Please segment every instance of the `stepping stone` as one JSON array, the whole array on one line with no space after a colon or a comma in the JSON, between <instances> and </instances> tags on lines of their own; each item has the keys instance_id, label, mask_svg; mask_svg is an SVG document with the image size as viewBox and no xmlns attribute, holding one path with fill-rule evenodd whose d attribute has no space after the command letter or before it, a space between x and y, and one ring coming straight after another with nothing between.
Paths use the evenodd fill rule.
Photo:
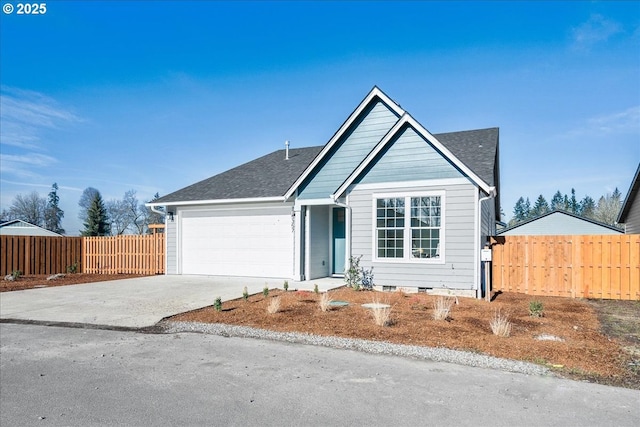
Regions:
<instances>
[{"instance_id":1,"label":"stepping stone","mask_svg":"<svg viewBox=\"0 0 640 427\"><path fill-rule=\"evenodd\" d=\"M379 309L388 308L392 307L388 304L378 303L365 303L367 304L362 304L362 307L372 309Z\"/></svg>"},{"instance_id":2,"label":"stepping stone","mask_svg":"<svg viewBox=\"0 0 640 427\"><path fill-rule=\"evenodd\" d=\"M349 302L343 301L332 301L327 305L331 306L335 306L337 307L348 306L349 304Z\"/></svg>"}]
</instances>

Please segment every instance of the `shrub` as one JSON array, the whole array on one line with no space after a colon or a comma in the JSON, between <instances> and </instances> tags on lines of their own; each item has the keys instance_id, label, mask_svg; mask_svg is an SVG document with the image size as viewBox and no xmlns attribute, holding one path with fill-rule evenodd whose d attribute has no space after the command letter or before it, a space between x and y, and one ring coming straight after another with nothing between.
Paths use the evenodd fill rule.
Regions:
<instances>
[{"instance_id":1,"label":"shrub","mask_svg":"<svg viewBox=\"0 0 640 427\"><path fill-rule=\"evenodd\" d=\"M269 289L267 285L265 283L265 285L262 292L264 297L268 297L269 293Z\"/></svg>"},{"instance_id":2,"label":"shrub","mask_svg":"<svg viewBox=\"0 0 640 427\"><path fill-rule=\"evenodd\" d=\"M494 314L494 316L490 322L490 326L494 335L505 337L509 336L513 325L509 321L507 315L502 315L499 308Z\"/></svg>"},{"instance_id":3,"label":"shrub","mask_svg":"<svg viewBox=\"0 0 640 427\"><path fill-rule=\"evenodd\" d=\"M74 262L74 263L67 267L66 271L68 272L66 273L77 273L78 267L78 262Z\"/></svg>"},{"instance_id":4,"label":"shrub","mask_svg":"<svg viewBox=\"0 0 640 427\"><path fill-rule=\"evenodd\" d=\"M215 300L214 305L214 309L218 312L220 312L222 309L222 304L221 297L217 297Z\"/></svg>"},{"instance_id":5,"label":"shrub","mask_svg":"<svg viewBox=\"0 0 640 427\"><path fill-rule=\"evenodd\" d=\"M444 296L438 296L436 300L434 301L433 306L434 311L433 312L433 320L446 320L449 316L452 307L455 301L455 298Z\"/></svg>"},{"instance_id":6,"label":"shrub","mask_svg":"<svg viewBox=\"0 0 640 427\"><path fill-rule=\"evenodd\" d=\"M284 291L287 292L289 287L288 281L285 280L283 286Z\"/></svg>"},{"instance_id":7,"label":"shrub","mask_svg":"<svg viewBox=\"0 0 640 427\"><path fill-rule=\"evenodd\" d=\"M12 271L11 275L15 281L16 280L21 276L22 276L22 272L19 270L15 270L13 271Z\"/></svg>"},{"instance_id":8,"label":"shrub","mask_svg":"<svg viewBox=\"0 0 640 427\"><path fill-rule=\"evenodd\" d=\"M317 284L314 284L314 292L316 295L319 294L319 289Z\"/></svg>"},{"instance_id":9,"label":"shrub","mask_svg":"<svg viewBox=\"0 0 640 427\"><path fill-rule=\"evenodd\" d=\"M359 290L361 283L361 271L359 265L362 254L358 257L353 256L349 257L349 266L346 270L344 279L347 286L352 288L356 290Z\"/></svg>"},{"instance_id":10,"label":"shrub","mask_svg":"<svg viewBox=\"0 0 640 427\"><path fill-rule=\"evenodd\" d=\"M366 290L372 290L374 282L373 281L373 267L372 267L368 270L367 270L363 268L361 270L362 277L361 281L362 285L362 288Z\"/></svg>"},{"instance_id":11,"label":"shrub","mask_svg":"<svg viewBox=\"0 0 640 427\"><path fill-rule=\"evenodd\" d=\"M544 315L543 303L538 300L534 300L529 302L529 310L530 316L535 317L543 317Z\"/></svg>"},{"instance_id":12,"label":"shrub","mask_svg":"<svg viewBox=\"0 0 640 427\"><path fill-rule=\"evenodd\" d=\"M392 324L391 313L392 310L391 307L375 306L377 307L370 308L373 318L375 324L383 327L388 326ZM385 303L381 303L376 299L374 299L373 304L379 305Z\"/></svg>"},{"instance_id":13,"label":"shrub","mask_svg":"<svg viewBox=\"0 0 640 427\"><path fill-rule=\"evenodd\" d=\"M278 296L271 299L269 304L267 308L267 312L270 314L274 314L278 312L280 310L281 300L280 296Z\"/></svg>"},{"instance_id":14,"label":"shrub","mask_svg":"<svg viewBox=\"0 0 640 427\"><path fill-rule=\"evenodd\" d=\"M245 286L243 289L242 298L245 300L243 301L247 301L249 297L249 295L247 287Z\"/></svg>"},{"instance_id":15,"label":"shrub","mask_svg":"<svg viewBox=\"0 0 640 427\"><path fill-rule=\"evenodd\" d=\"M328 292L326 292L321 295L319 302L319 305L322 312L326 312L331 310L331 306L330 304L333 300L334 299L330 298Z\"/></svg>"}]
</instances>

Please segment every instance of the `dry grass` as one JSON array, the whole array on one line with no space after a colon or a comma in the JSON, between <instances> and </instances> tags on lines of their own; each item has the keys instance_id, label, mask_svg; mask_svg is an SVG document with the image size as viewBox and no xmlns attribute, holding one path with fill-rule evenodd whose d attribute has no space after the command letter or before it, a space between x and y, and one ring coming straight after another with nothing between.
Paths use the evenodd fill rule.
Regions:
<instances>
[{"instance_id":1,"label":"dry grass","mask_svg":"<svg viewBox=\"0 0 640 427\"><path fill-rule=\"evenodd\" d=\"M324 292L321 296L319 300L319 306L322 312L326 312L332 309L330 303L334 300L329 296L328 292Z\"/></svg>"},{"instance_id":2,"label":"dry grass","mask_svg":"<svg viewBox=\"0 0 640 427\"><path fill-rule=\"evenodd\" d=\"M267 312L270 314L274 314L279 312L281 304L281 298L282 297L278 296L271 299L268 306L267 307Z\"/></svg>"},{"instance_id":3,"label":"dry grass","mask_svg":"<svg viewBox=\"0 0 640 427\"><path fill-rule=\"evenodd\" d=\"M452 307L456 299L452 297L442 296L438 296L433 303L433 320L446 320L449 316Z\"/></svg>"},{"instance_id":4,"label":"dry grass","mask_svg":"<svg viewBox=\"0 0 640 427\"><path fill-rule=\"evenodd\" d=\"M391 315L392 309L391 307L375 307L369 309L373 317L374 323L379 326L385 327L386 326L390 326L392 323ZM380 302L377 298L372 301L372 304L386 304L388 303Z\"/></svg>"},{"instance_id":5,"label":"dry grass","mask_svg":"<svg viewBox=\"0 0 640 427\"><path fill-rule=\"evenodd\" d=\"M511 332L512 326L511 322L508 319L508 315L502 315L500 309L495 311L493 318L490 321L490 326L493 334L502 337L509 337Z\"/></svg>"}]
</instances>

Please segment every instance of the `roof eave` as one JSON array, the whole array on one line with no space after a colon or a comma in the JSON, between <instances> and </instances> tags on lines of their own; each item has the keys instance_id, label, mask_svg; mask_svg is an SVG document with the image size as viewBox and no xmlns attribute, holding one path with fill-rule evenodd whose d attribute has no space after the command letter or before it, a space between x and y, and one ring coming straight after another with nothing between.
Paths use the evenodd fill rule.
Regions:
<instances>
[{"instance_id":1,"label":"roof eave","mask_svg":"<svg viewBox=\"0 0 640 427\"><path fill-rule=\"evenodd\" d=\"M157 202L147 203L144 205L148 207L173 206L190 206L219 204L248 203L284 202L287 200L282 196L278 196L276 197L265 197L243 198L221 199L199 200L187 201Z\"/></svg>"},{"instance_id":2,"label":"roof eave","mask_svg":"<svg viewBox=\"0 0 640 427\"><path fill-rule=\"evenodd\" d=\"M640 162L628 191L617 219L616 222L621 223L625 223L628 214L631 208L632 203L635 199L640 188Z\"/></svg>"}]
</instances>

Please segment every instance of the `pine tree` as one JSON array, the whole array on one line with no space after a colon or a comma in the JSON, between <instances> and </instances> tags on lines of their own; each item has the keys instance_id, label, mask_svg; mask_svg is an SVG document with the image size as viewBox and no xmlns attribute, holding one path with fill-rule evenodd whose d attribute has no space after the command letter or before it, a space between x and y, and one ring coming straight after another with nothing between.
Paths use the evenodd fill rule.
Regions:
<instances>
[{"instance_id":1,"label":"pine tree","mask_svg":"<svg viewBox=\"0 0 640 427\"><path fill-rule=\"evenodd\" d=\"M580 215L584 217L594 219L596 206L594 199L589 196L585 196L580 203Z\"/></svg>"},{"instance_id":2,"label":"pine tree","mask_svg":"<svg viewBox=\"0 0 640 427\"><path fill-rule=\"evenodd\" d=\"M104 236L110 234L110 230L106 208L100 193L96 191L87 211L87 218L84 224L85 229L80 233L84 236Z\"/></svg>"},{"instance_id":3,"label":"pine tree","mask_svg":"<svg viewBox=\"0 0 640 427\"><path fill-rule=\"evenodd\" d=\"M568 207L567 205L567 210L575 214L579 214L580 210L580 207L575 194L575 190L573 187L571 190L571 197L569 200Z\"/></svg>"},{"instance_id":4,"label":"pine tree","mask_svg":"<svg viewBox=\"0 0 640 427\"><path fill-rule=\"evenodd\" d=\"M60 209L59 204L59 197L57 194L58 187L57 183L53 183L51 192L48 195L48 200L44 215L45 219L45 228L56 233L60 234L64 234L65 230L61 226L61 222L64 215L64 211Z\"/></svg>"},{"instance_id":5,"label":"pine tree","mask_svg":"<svg viewBox=\"0 0 640 427\"><path fill-rule=\"evenodd\" d=\"M564 205L564 199L560 191L558 190L554 195L552 199L551 198L550 209L552 210L563 209Z\"/></svg>"},{"instance_id":6,"label":"pine tree","mask_svg":"<svg viewBox=\"0 0 640 427\"><path fill-rule=\"evenodd\" d=\"M510 222L510 224L521 222L527 219L529 215L529 207L525 201L523 197L520 197L515 204L513 212L514 216ZM527 200L528 202L528 197Z\"/></svg>"},{"instance_id":7,"label":"pine tree","mask_svg":"<svg viewBox=\"0 0 640 427\"><path fill-rule=\"evenodd\" d=\"M549 204L548 204L546 200L542 194L540 194L536 201L532 210L532 216L539 216L549 212L550 210Z\"/></svg>"}]
</instances>

